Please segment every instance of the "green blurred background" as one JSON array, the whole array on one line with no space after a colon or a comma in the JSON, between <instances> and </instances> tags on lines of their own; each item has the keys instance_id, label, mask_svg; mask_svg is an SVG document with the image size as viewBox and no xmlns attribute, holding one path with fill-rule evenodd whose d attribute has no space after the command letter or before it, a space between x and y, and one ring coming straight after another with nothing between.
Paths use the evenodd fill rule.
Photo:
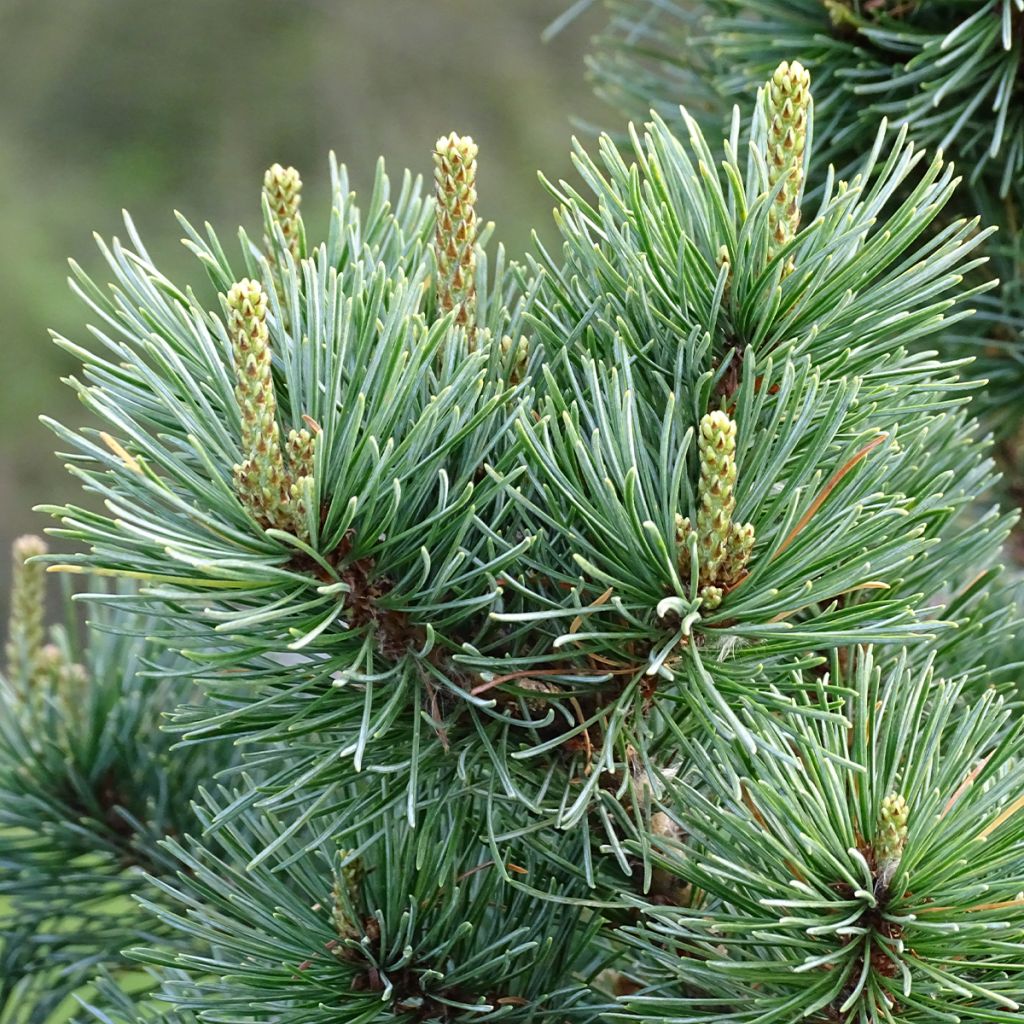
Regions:
<instances>
[{"instance_id":1,"label":"green blurred background","mask_svg":"<svg viewBox=\"0 0 1024 1024\"><path fill-rule=\"evenodd\" d=\"M314 238L326 222L327 150L334 149L359 188L368 182L377 154L385 154L393 173L405 167L430 175L430 152L437 136L452 129L473 135L480 145L480 215L498 222L498 235L515 254L527 248L532 227L551 238L550 201L536 179L538 168L554 177L568 174L571 119L598 116L584 79L583 56L596 11L544 43L542 31L566 7L565 0L122 0L0 0L0 173L6 185L0 192L0 292L6 386L0 409L0 583L7 583L9 542L20 533L48 525L32 505L77 498L78 490L54 456L55 438L36 420L40 411L77 425L85 414L59 377L73 371L73 363L48 340L48 327L83 341L86 315L66 286L68 256L101 276L104 272L90 234L121 232L121 208L129 209L153 257L172 278L196 274L171 211L179 209L194 221L209 219L228 240L237 225L258 226L261 171L272 162L293 163L303 173L306 220ZM0 589L0 621L6 621L5 584Z\"/></svg>"}]
</instances>

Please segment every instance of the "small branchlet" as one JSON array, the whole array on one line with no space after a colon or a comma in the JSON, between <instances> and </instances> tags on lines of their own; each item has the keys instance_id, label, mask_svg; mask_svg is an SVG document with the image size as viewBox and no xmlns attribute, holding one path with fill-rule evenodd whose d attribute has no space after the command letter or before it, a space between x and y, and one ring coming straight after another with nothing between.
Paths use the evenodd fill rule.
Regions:
<instances>
[{"instance_id":1,"label":"small branchlet","mask_svg":"<svg viewBox=\"0 0 1024 1024\"><path fill-rule=\"evenodd\" d=\"M771 257L795 236L800 223L800 202L803 189L804 163L809 111L811 101L809 72L798 62L783 61L765 87L765 99L768 128L767 148L768 184L772 193L782 183L769 212L770 243L768 252ZM793 268L787 265L787 272Z\"/></svg>"},{"instance_id":2,"label":"small branchlet","mask_svg":"<svg viewBox=\"0 0 1024 1024\"><path fill-rule=\"evenodd\" d=\"M476 288L475 284L477 223L475 206L477 197L475 186L477 147L470 136L459 136L454 132L437 140L434 154L435 172L436 221L434 248L437 267L437 295L438 311L443 315L456 310L456 323L465 328L472 348L476 323Z\"/></svg>"},{"instance_id":3,"label":"small branchlet","mask_svg":"<svg viewBox=\"0 0 1024 1024\"><path fill-rule=\"evenodd\" d=\"M873 846L873 850L879 883L883 886L888 886L901 860L906 843L908 830L909 810L906 800L901 794L893 793L883 799L880 808L877 829Z\"/></svg>"},{"instance_id":4,"label":"small branchlet","mask_svg":"<svg viewBox=\"0 0 1024 1024\"><path fill-rule=\"evenodd\" d=\"M300 210L302 183L299 173L295 168L290 166L286 168L276 162L265 172L263 188L263 193L267 200L274 219L281 231L292 257L297 260L301 255L301 248L303 229ZM268 234L264 240L267 253L273 253L273 239Z\"/></svg>"},{"instance_id":5,"label":"small branchlet","mask_svg":"<svg viewBox=\"0 0 1024 1024\"><path fill-rule=\"evenodd\" d=\"M301 539L308 539L307 515L312 495L312 478L316 435L307 430L290 431L287 441L287 465L282 447L277 419L277 403L272 374L272 359L266 320L267 300L261 284L244 278L232 287L227 296L230 319L229 326L236 372L236 395L241 416L242 447L246 458L233 468L236 491L243 504L262 525L292 532Z\"/></svg>"},{"instance_id":6,"label":"small branchlet","mask_svg":"<svg viewBox=\"0 0 1024 1024\"><path fill-rule=\"evenodd\" d=\"M701 418L698 434L700 461L697 522L695 531L688 517L676 516L676 537L680 571L684 579L690 575L689 534L695 532L699 572L698 580L702 601L709 610L717 607L727 591L742 578L753 548L755 537L753 524L734 523L736 469L735 450L736 424L725 412L713 411Z\"/></svg>"},{"instance_id":7,"label":"small branchlet","mask_svg":"<svg viewBox=\"0 0 1024 1024\"><path fill-rule=\"evenodd\" d=\"M12 543L12 581L10 595L10 610L6 659L8 670L11 676L29 680L39 671L44 642L45 570L41 564L29 562L31 558L47 554L48 546L40 536L24 534Z\"/></svg>"}]
</instances>

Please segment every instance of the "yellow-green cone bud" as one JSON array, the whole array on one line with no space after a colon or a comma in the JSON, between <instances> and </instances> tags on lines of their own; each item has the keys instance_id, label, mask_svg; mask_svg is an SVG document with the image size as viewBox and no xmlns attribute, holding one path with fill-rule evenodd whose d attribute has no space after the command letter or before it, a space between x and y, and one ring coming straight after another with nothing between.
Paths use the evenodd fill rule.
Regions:
<instances>
[{"instance_id":1,"label":"yellow-green cone bud","mask_svg":"<svg viewBox=\"0 0 1024 1024\"><path fill-rule=\"evenodd\" d=\"M27 681L34 675L41 662L44 638L45 588L45 568L38 564L28 564L28 560L47 553L48 548L43 538L33 535L18 537L12 544L12 580L10 594L10 608L6 662L11 675Z\"/></svg>"},{"instance_id":2,"label":"yellow-green cone bud","mask_svg":"<svg viewBox=\"0 0 1024 1024\"><path fill-rule=\"evenodd\" d=\"M475 207L477 196L475 187L477 147L471 137L453 134L438 139L434 152L436 215L434 250L437 266L437 297L439 313L446 314L455 310L457 323L465 327L471 338L476 325L476 291L475 287L477 222Z\"/></svg>"},{"instance_id":3,"label":"yellow-green cone bud","mask_svg":"<svg viewBox=\"0 0 1024 1024\"><path fill-rule=\"evenodd\" d=\"M699 502L697 517L698 551L702 579L714 580L726 555L726 546L730 536L735 502L733 490L736 479L735 444L737 424L722 411L715 411L705 415L700 422L698 440L700 459Z\"/></svg>"},{"instance_id":4,"label":"yellow-green cone bud","mask_svg":"<svg viewBox=\"0 0 1024 1024\"><path fill-rule=\"evenodd\" d=\"M39 652L33 682L62 699L69 711L74 712L79 706L83 690L89 679L86 670L82 665L70 661L58 645L50 643L43 646Z\"/></svg>"},{"instance_id":5,"label":"yellow-green cone bud","mask_svg":"<svg viewBox=\"0 0 1024 1024\"><path fill-rule=\"evenodd\" d=\"M691 532L691 522L689 517L685 517L676 512L675 518L676 540L677 544L681 547L685 547L689 533Z\"/></svg>"},{"instance_id":6,"label":"yellow-green cone bud","mask_svg":"<svg viewBox=\"0 0 1024 1024\"><path fill-rule=\"evenodd\" d=\"M510 335L504 335L500 341L500 351L506 368L509 382L515 384L524 379L529 358L529 342L525 336L520 336L518 341L514 341Z\"/></svg>"},{"instance_id":7,"label":"yellow-green cone bud","mask_svg":"<svg viewBox=\"0 0 1024 1024\"><path fill-rule=\"evenodd\" d=\"M909 809L905 799L901 794L893 793L884 798L881 805L874 845L874 853L877 871L884 884L888 883L900 861L907 841Z\"/></svg>"},{"instance_id":8,"label":"yellow-green cone bud","mask_svg":"<svg viewBox=\"0 0 1024 1024\"><path fill-rule=\"evenodd\" d=\"M242 447L246 457L234 468L235 486L240 499L262 525L291 531L304 540L308 534L306 510L310 493L315 440L308 430L291 431L288 438L289 464L286 468L277 419L277 403L272 374L272 358L266 321L267 301L260 282L244 279L232 286L226 298L230 316L229 327L236 373L236 396L241 416Z\"/></svg>"},{"instance_id":9,"label":"yellow-green cone bud","mask_svg":"<svg viewBox=\"0 0 1024 1024\"><path fill-rule=\"evenodd\" d=\"M259 282L243 279L232 287L227 296L227 303L231 314L229 327L233 350L236 375L236 396L241 414L242 446L247 455L247 476L253 489L271 503L284 499L287 495L284 467L277 421L277 404L272 375L272 359L266 320L267 298Z\"/></svg>"},{"instance_id":10,"label":"yellow-green cone bud","mask_svg":"<svg viewBox=\"0 0 1024 1024\"><path fill-rule=\"evenodd\" d=\"M297 477L306 476L311 476L313 472L315 449L315 435L306 429L298 430L290 430L287 441L287 448L289 465L293 475Z\"/></svg>"},{"instance_id":11,"label":"yellow-green cone bud","mask_svg":"<svg viewBox=\"0 0 1024 1024\"><path fill-rule=\"evenodd\" d=\"M289 431L287 446L289 471L293 482L290 487L290 499L292 506L292 517L296 534L303 539L308 539L308 512L313 505L314 467L316 440L319 435L306 429Z\"/></svg>"},{"instance_id":12,"label":"yellow-green cone bud","mask_svg":"<svg viewBox=\"0 0 1024 1024\"><path fill-rule=\"evenodd\" d=\"M781 181L782 185L769 213L770 242L769 251L771 256L795 236L800 222L800 201L803 184L803 166L811 95L809 72L798 62L783 61L765 86L765 97L768 132L766 156L769 188L773 193Z\"/></svg>"},{"instance_id":13,"label":"yellow-green cone bud","mask_svg":"<svg viewBox=\"0 0 1024 1024\"><path fill-rule=\"evenodd\" d=\"M698 433L700 472L698 483L698 506L695 531L689 518L675 514L676 545L680 580L685 584L690 580L692 567L688 539L691 532L696 534L699 594L705 609L712 610L720 604L728 591L741 580L753 550L755 538L753 525L732 522L735 506L734 488L737 472L735 454L736 424L725 412L716 411L705 414L700 423Z\"/></svg>"},{"instance_id":14,"label":"yellow-green cone bud","mask_svg":"<svg viewBox=\"0 0 1024 1024\"><path fill-rule=\"evenodd\" d=\"M363 870L361 861L357 860L342 867L335 876L332 892L332 920L336 932L340 939L357 940L361 937L363 931L360 919L360 903L359 888L362 880ZM347 856L347 851L341 851L341 857Z\"/></svg>"},{"instance_id":15,"label":"yellow-green cone bud","mask_svg":"<svg viewBox=\"0 0 1024 1024\"><path fill-rule=\"evenodd\" d=\"M680 580L685 584L689 583L691 576L691 563L689 543L689 537L693 530L690 518L675 513L675 539L678 562L678 569Z\"/></svg>"},{"instance_id":16,"label":"yellow-green cone bud","mask_svg":"<svg viewBox=\"0 0 1024 1024\"><path fill-rule=\"evenodd\" d=\"M299 173L294 167L284 167L276 162L265 172L263 192L267 199L274 219L280 228L291 255L297 260L301 254L300 247L302 232L302 223L300 210L302 183ZM268 252L273 252L272 240L268 235L265 239L265 245Z\"/></svg>"},{"instance_id":17,"label":"yellow-green cone bud","mask_svg":"<svg viewBox=\"0 0 1024 1024\"><path fill-rule=\"evenodd\" d=\"M735 585L742 576L753 549L755 538L754 528L752 524L740 524L733 522L731 525L730 536L726 546L725 555L720 566L719 581L728 586Z\"/></svg>"},{"instance_id":18,"label":"yellow-green cone bud","mask_svg":"<svg viewBox=\"0 0 1024 1024\"><path fill-rule=\"evenodd\" d=\"M860 23L857 15L852 8L850 0L824 0L824 5L828 13L833 26L838 29L855 29L859 27Z\"/></svg>"}]
</instances>

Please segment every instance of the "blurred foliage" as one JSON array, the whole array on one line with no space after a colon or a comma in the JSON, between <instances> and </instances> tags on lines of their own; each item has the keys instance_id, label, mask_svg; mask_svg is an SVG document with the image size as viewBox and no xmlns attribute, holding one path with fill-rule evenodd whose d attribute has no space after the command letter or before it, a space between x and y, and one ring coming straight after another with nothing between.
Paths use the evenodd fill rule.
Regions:
<instances>
[{"instance_id":1,"label":"blurred foliage","mask_svg":"<svg viewBox=\"0 0 1024 1024\"><path fill-rule=\"evenodd\" d=\"M35 418L43 411L74 424L86 416L57 378L71 370L70 361L47 339L47 327L82 340L81 310L65 284L68 256L91 270L99 266L90 233L120 234L120 208L127 207L170 276L195 266L178 242L181 233L171 211L211 220L227 237L237 225L258 226L261 173L273 160L296 165L303 174L307 210L327 205L328 149L348 165L357 188L367 187L378 154L386 154L392 172L405 166L429 176L433 141L451 129L473 135L480 145L480 211L516 255L525 250L533 226L552 237L549 199L536 181L538 168L553 178L569 174L570 116L597 112L581 68L591 26L584 19L545 45L540 34L563 7L561 0L176 0L172 5L136 0L0 0L0 37L5 43L0 74L0 210L6 243L0 249L0 284L5 362L14 376L0 411L0 551L19 533L43 526L32 504L70 499L78 489L52 455L53 438ZM8 567L3 559L0 593L5 593Z\"/></svg>"}]
</instances>

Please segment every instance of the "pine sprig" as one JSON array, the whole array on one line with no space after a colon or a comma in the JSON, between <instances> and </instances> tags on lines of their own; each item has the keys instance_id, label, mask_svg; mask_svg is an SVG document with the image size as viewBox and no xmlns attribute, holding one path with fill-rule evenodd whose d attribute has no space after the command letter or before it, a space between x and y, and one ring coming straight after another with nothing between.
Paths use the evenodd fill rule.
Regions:
<instances>
[{"instance_id":1,"label":"pine sprig","mask_svg":"<svg viewBox=\"0 0 1024 1024\"><path fill-rule=\"evenodd\" d=\"M989 692L966 712L958 701L961 684L938 681L899 662L883 674L862 650L847 673L851 731L811 718L801 719L794 739L766 720L765 755L685 744L692 775L666 780L664 807L686 839L654 839L656 864L677 881L681 906L644 906L644 922L629 933L640 952L638 970L646 989L625 1001L642 1020L793 1021L798 1019L909 1022L943 1019L1008 1020L1017 1012L1024 960L1024 902L1019 889L1022 844L1020 723L1011 723L1009 709Z\"/></svg>"},{"instance_id":2,"label":"pine sprig","mask_svg":"<svg viewBox=\"0 0 1024 1024\"><path fill-rule=\"evenodd\" d=\"M95 608L86 641L81 638L70 602L66 608L67 627L44 630L43 565L23 561L46 550L40 538L21 538L14 543L15 577L10 651L15 654L0 681L0 898L6 902L0 921L6 963L0 994L0 1018L30 1024L44 1024L60 1002L102 966L124 972L123 947L151 936L152 924L128 899L146 886L145 875L171 872L176 864L159 845L163 838L195 827L188 797L201 783L232 764L232 750L212 744L184 760L170 755L174 738L162 730L162 718L193 690L179 659L146 638L146 620Z\"/></svg>"},{"instance_id":3,"label":"pine sprig","mask_svg":"<svg viewBox=\"0 0 1024 1024\"><path fill-rule=\"evenodd\" d=\"M318 800L356 768L410 765L408 807L416 804L417 765L448 750L452 736L476 734L465 712L491 707L469 693L474 683L454 661L461 648L496 642L487 614L498 598L497 575L530 540L525 533L506 543L515 526L502 490L518 474L513 431L530 346L504 342L524 335L522 279L498 249L488 264L485 231L474 238L477 343L470 352L455 313L438 307L428 281L435 270L416 184L407 177L393 208L382 170L365 215L357 211L339 170L328 240L297 264L287 253L272 267L243 237L244 279L227 260L211 229L205 239L190 228L188 242L225 298L223 316L203 310L194 295L161 277L129 224L134 254L103 246L117 283L108 295L80 273L75 287L110 331L98 331L95 351L64 341L85 363L84 379L71 384L113 433L56 431L73 449L73 471L108 503L104 515L74 507L49 510L64 520L59 532L93 548L65 565L138 580L141 589L125 602L159 611L162 641L209 665L214 704L189 706L180 727L197 740L225 734L267 747L295 739L295 715L304 718L303 740L263 778L268 790L290 800L295 784ZM153 321L163 325L160 345L150 340Z\"/></svg>"},{"instance_id":4,"label":"pine sprig","mask_svg":"<svg viewBox=\"0 0 1024 1024\"><path fill-rule=\"evenodd\" d=\"M543 665L547 692L534 701L582 700L562 739L567 743L601 723L602 744L592 757L609 772L625 762L626 723L661 684L725 731L746 735L730 705L761 699L760 667L772 661L857 641L890 642L933 633L940 623L913 610L991 559L1010 523L995 512L968 528L956 514L993 482L992 468L964 415L954 366L906 351L907 333L925 338L959 315L953 296L978 239L973 225L961 221L937 240L918 241L953 191L952 171L937 159L913 182L921 154L902 139L848 188L828 191L814 219L770 258L772 190L766 162L766 117L759 106L745 171L728 143L722 175L696 123L688 118L690 142L678 141L660 120L633 136L634 164L628 166L607 137L601 144L601 166L577 148L577 164L594 197L559 186L565 261L548 256L534 321L549 354L538 413L519 418L530 482L514 496L545 534L522 557L528 569L507 584L522 600L493 614L527 638L520 656L502 661L502 673ZM701 574L720 557L697 469L696 428L723 413L735 426L735 520L751 524L754 541L745 570L709 603ZM697 523L691 557L682 564L676 554L680 523ZM552 738L517 756L545 755ZM896 190L904 183L912 198L892 206ZM546 654L531 637L547 631Z\"/></svg>"},{"instance_id":5,"label":"pine sprig","mask_svg":"<svg viewBox=\"0 0 1024 1024\"><path fill-rule=\"evenodd\" d=\"M63 507L60 533L92 548L70 563L141 579L139 601L162 614L161 639L202 662L211 701L182 709L176 724L190 742L226 735L249 746L261 788L225 810L222 825L257 801L284 807L301 798L301 823L323 816L337 825L353 812L346 786L353 767L402 774L406 815L414 815L420 783L450 754L462 758L468 777L495 772L503 794L566 829L596 813L622 870L631 871L619 837L644 818L632 786L633 756L653 764L683 718L754 744L742 712L766 701L799 716L791 669L848 643L925 641L946 625L927 605L989 563L1010 522L993 510L968 530L957 517L993 477L964 405L956 367L906 348L967 314L963 275L980 268L976 223L960 219L927 240L925 235L956 186L953 169L899 137L887 153L881 132L861 174L841 188L828 179L814 216L801 216L801 189L772 174L772 95L760 95L741 166L738 116L722 169L693 119L684 143L660 120L635 137L632 166L604 139L600 166L578 149L577 163L594 199L560 185L563 260L542 253L536 284L488 278L484 248L476 247L478 341L472 352L427 283L436 266L412 191L399 199L404 224L390 218L385 181L370 200L372 232L355 245L361 220L339 194L334 221L349 224L299 263L282 261L277 292L258 250L242 242L251 299L233 329L159 274L135 237L136 255L106 249L117 283L111 300L83 278L79 289L108 325L95 352L64 341L86 364L79 395L119 436L57 431L76 453L73 470L109 503L107 514ZM278 461L270 487L242 493L285 504L283 430L317 424L304 522L261 522L238 496L231 469L262 449ZM727 493L700 471L695 431L707 415L735 425ZM794 94L778 97L782 149L797 125L806 161L814 150L807 82L796 71ZM190 242L219 288L239 279L213 235ZM236 395L241 339L262 352L256 392ZM525 332L527 319L542 343L523 365L498 340ZM791 234L776 252L777 198L785 190ZM553 777L542 770L556 749L569 756ZM537 407L519 375L536 371ZM596 876L586 839L583 869L592 885ZM159 346L144 324L163 327Z\"/></svg>"},{"instance_id":6,"label":"pine sprig","mask_svg":"<svg viewBox=\"0 0 1024 1024\"><path fill-rule=\"evenodd\" d=\"M1024 115L1020 70L1024 9L1019 0L942 0L926 4L862 3L851 0L758 0L757 4L712 0L690 9L670 0L607 0L608 26L598 38L589 64L597 90L630 115L645 117L652 107L671 117L694 88L715 117L721 117L736 96L746 94L770 77L779 63L797 56L814 76L820 131L825 140L816 159L843 168L859 160L881 118L912 125L918 143L944 149L977 174L992 164L1003 193L1024 166Z\"/></svg>"},{"instance_id":7,"label":"pine sprig","mask_svg":"<svg viewBox=\"0 0 1024 1024\"><path fill-rule=\"evenodd\" d=\"M759 0L755 4L723 0L685 6L669 0L603 0L609 17L588 61L596 89L619 109L644 119L652 107L671 124L678 125L681 100L714 132L727 121L734 99L770 76L778 62L798 57L814 77L819 139L814 155L819 184L831 163L840 179L857 173L881 117L910 128L915 142L938 148L954 158L971 184L954 205L971 217L981 212L984 224L998 226L1001 234L985 244L1000 291L979 298L979 317L944 328L940 341L945 352L974 358L971 376L982 384L976 410L990 428L1010 439L1002 464L1011 501L1018 504L1024 468L1019 452L1017 398L1024 384L1024 262L1020 259L1021 183L1024 164L1024 4L1019 0L943 0L926 3L862 3L855 0Z\"/></svg>"},{"instance_id":8,"label":"pine sprig","mask_svg":"<svg viewBox=\"0 0 1024 1024\"><path fill-rule=\"evenodd\" d=\"M184 865L179 883L160 886L180 908L151 907L166 923L188 937L185 951L170 947L135 950L134 955L155 966L176 968L182 976L166 980L161 994L175 1006L217 1017L242 1012L307 1021L480 1020L595 1020L601 1004L586 983L601 961L595 941L598 920L554 900L540 904L503 885L489 847L475 835L474 815L461 813L449 797L457 781L448 777L421 813L414 833L402 815L386 815L350 830L345 848L326 836L310 844L296 835L270 858L259 859L260 852L277 839L284 824L267 815L249 814L220 831L226 848L222 857L212 857L202 844L189 840L167 844ZM513 870L536 875L552 898L567 891L548 869L529 861ZM226 794L207 798L200 813L207 828ZM480 808L472 794L463 791L458 798ZM197 938L205 950L194 954L188 949Z\"/></svg>"}]
</instances>

